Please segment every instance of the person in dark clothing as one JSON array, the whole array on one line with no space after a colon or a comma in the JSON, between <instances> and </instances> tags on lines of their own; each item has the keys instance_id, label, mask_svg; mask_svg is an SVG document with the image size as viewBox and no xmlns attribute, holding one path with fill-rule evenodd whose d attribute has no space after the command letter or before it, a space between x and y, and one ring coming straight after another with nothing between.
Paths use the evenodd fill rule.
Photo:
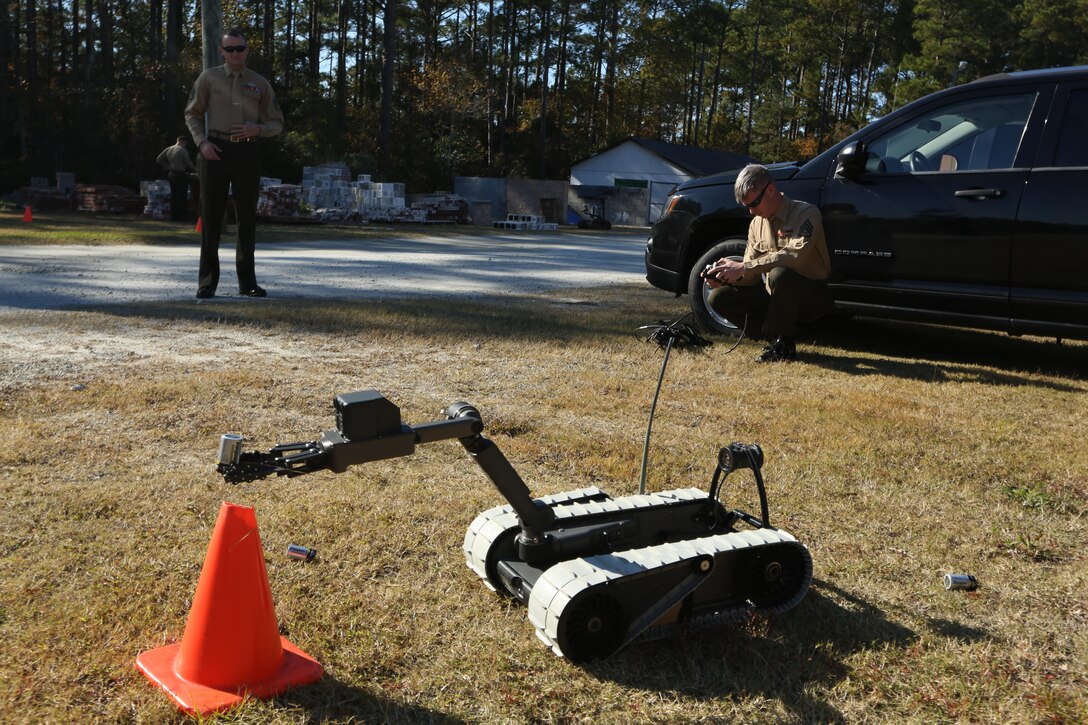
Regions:
<instances>
[{"instance_id":1,"label":"person in dark clothing","mask_svg":"<svg viewBox=\"0 0 1088 725\"><path fill-rule=\"evenodd\" d=\"M188 151L188 139L184 136L178 136L175 144L163 150L157 158L157 162L166 171L171 191L171 221L185 221L187 216L190 181L190 173L196 170Z\"/></svg>"},{"instance_id":2,"label":"person in dark clothing","mask_svg":"<svg viewBox=\"0 0 1088 725\"><path fill-rule=\"evenodd\" d=\"M266 291L257 284L254 259L261 156L259 138L273 137L283 130L284 119L271 86L266 79L246 67L248 49L244 35L235 27L221 37L220 55L225 59L224 65L205 70L195 82L185 112L185 119L200 154L198 161L203 225L197 299L214 297L219 281L219 243L229 194L233 194L238 222L236 265L240 295L252 297L266 297Z\"/></svg>"}]
</instances>

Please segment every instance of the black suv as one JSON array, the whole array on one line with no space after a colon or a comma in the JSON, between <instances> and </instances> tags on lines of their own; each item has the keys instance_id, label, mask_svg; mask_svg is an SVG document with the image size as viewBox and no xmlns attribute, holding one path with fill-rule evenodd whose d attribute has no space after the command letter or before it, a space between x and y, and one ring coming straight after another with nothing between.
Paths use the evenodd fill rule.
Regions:
<instances>
[{"instance_id":1,"label":"black suv","mask_svg":"<svg viewBox=\"0 0 1088 725\"><path fill-rule=\"evenodd\" d=\"M816 204L821 210L833 268L830 283L838 312L992 329L1009 333L1088 339L1088 66L1019 72L988 77L924 97L871 124L806 163L769 165L780 189L792 198ZM735 332L734 324L708 309L700 272L710 260L743 254L750 214L733 199L734 171L681 183L669 198L662 217L653 225L645 256L647 279L655 286L678 294L687 292L699 322L710 331Z\"/></svg>"}]
</instances>

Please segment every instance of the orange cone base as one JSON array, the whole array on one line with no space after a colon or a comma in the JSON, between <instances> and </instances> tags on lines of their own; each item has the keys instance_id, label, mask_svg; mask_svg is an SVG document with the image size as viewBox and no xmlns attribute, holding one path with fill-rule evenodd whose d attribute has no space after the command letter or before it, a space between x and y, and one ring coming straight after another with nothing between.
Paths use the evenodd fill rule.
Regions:
<instances>
[{"instance_id":1,"label":"orange cone base","mask_svg":"<svg viewBox=\"0 0 1088 725\"><path fill-rule=\"evenodd\" d=\"M312 683L322 679L323 669L321 664L289 642L286 638L281 637L283 652L279 670L272 677L260 682L243 684L236 689L224 690L188 681L177 674L174 666L181 643L169 645L141 653L137 657L137 667L152 683L162 689L181 709L193 714L204 716L236 706L248 696L263 699L271 698L293 687Z\"/></svg>"}]
</instances>

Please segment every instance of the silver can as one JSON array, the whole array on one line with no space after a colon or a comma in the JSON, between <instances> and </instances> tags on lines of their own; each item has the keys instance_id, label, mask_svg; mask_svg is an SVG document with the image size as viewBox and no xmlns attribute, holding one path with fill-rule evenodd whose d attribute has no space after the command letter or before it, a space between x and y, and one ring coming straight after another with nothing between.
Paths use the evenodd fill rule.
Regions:
<instances>
[{"instance_id":1,"label":"silver can","mask_svg":"<svg viewBox=\"0 0 1088 725\"><path fill-rule=\"evenodd\" d=\"M238 434L227 433L221 436L218 458L219 463L225 465L233 465L239 462L242 451L244 438Z\"/></svg>"},{"instance_id":2,"label":"silver can","mask_svg":"<svg viewBox=\"0 0 1088 725\"><path fill-rule=\"evenodd\" d=\"M974 576L967 574L954 573L944 575L944 586L946 590L958 590L973 591L978 588L978 584L977 580Z\"/></svg>"},{"instance_id":3,"label":"silver can","mask_svg":"<svg viewBox=\"0 0 1088 725\"><path fill-rule=\"evenodd\" d=\"M313 548L294 544L290 544L287 549L287 553L290 557L306 561L311 561L316 557L317 551Z\"/></svg>"}]
</instances>

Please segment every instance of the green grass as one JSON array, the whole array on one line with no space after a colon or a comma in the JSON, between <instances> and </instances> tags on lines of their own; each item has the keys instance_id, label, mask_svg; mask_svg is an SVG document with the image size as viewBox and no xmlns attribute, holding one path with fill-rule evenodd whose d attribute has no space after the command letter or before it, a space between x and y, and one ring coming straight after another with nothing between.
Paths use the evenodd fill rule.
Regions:
<instances>
[{"instance_id":1,"label":"green grass","mask_svg":"<svg viewBox=\"0 0 1088 725\"><path fill-rule=\"evenodd\" d=\"M147 217L121 214L93 214L86 212L52 210L42 211L34 210L32 223L23 222L23 209L0 209L0 245L34 245L73 244L96 245L142 244L153 245L199 244L200 236L195 230L195 222L176 222L151 219ZM409 224L291 224L258 222L259 243L294 242L400 237L408 237L439 232L448 236L469 235L476 237L504 232L483 227ZM223 233L231 235L236 227L232 225Z\"/></svg>"},{"instance_id":2,"label":"green grass","mask_svg":"<svg viewBox=\"0 0 1088 725\"><path fill-rule=\"evenodd\" d=\"M637 492L644 426L661 362L661 350L634 337L636 326L683 314L683 301L638 285L550 297L516 300L413 299L300 305L267 300L211 310L199 304L54 312L4 310L0 358L0 639L0 710L10 722L169 721L185 719L134 668L137 653L180 639L221 501L255 506L280 631L327 668L322 682L219 716L223 722L636 722L1017 722L1088 722L1088 666L1085 543L1088 538L1088 346L963 331L857 321L828 326L801 347L805 363L755 365L756 344L673 355L665 378L650 457L650 490L707 485L718 446L735 440L762 445L772 520L811 548L816 581L802 604L785 615L631 648L610 660L580 668L556 657L535 639L524 609L488 591L465 566L460 543L473 517L502 500L454 441L421 446L413 456L329 473L227 486L213 470L219 434L243 432L251 448L311 439L334 425L330 401L338 393L375 387L400 406L405 423L430 422L451 402L464 399L478 407L492 436L537 495L595 484L617 496ZM728 480L725 502L753 510L750 481L740 472ZM971 572L982 584L976 592L946 592L940 580L948 572ZM284 555L289 542L318 548L318 560L305 565Z\"/></svg>"}]
</instances>

